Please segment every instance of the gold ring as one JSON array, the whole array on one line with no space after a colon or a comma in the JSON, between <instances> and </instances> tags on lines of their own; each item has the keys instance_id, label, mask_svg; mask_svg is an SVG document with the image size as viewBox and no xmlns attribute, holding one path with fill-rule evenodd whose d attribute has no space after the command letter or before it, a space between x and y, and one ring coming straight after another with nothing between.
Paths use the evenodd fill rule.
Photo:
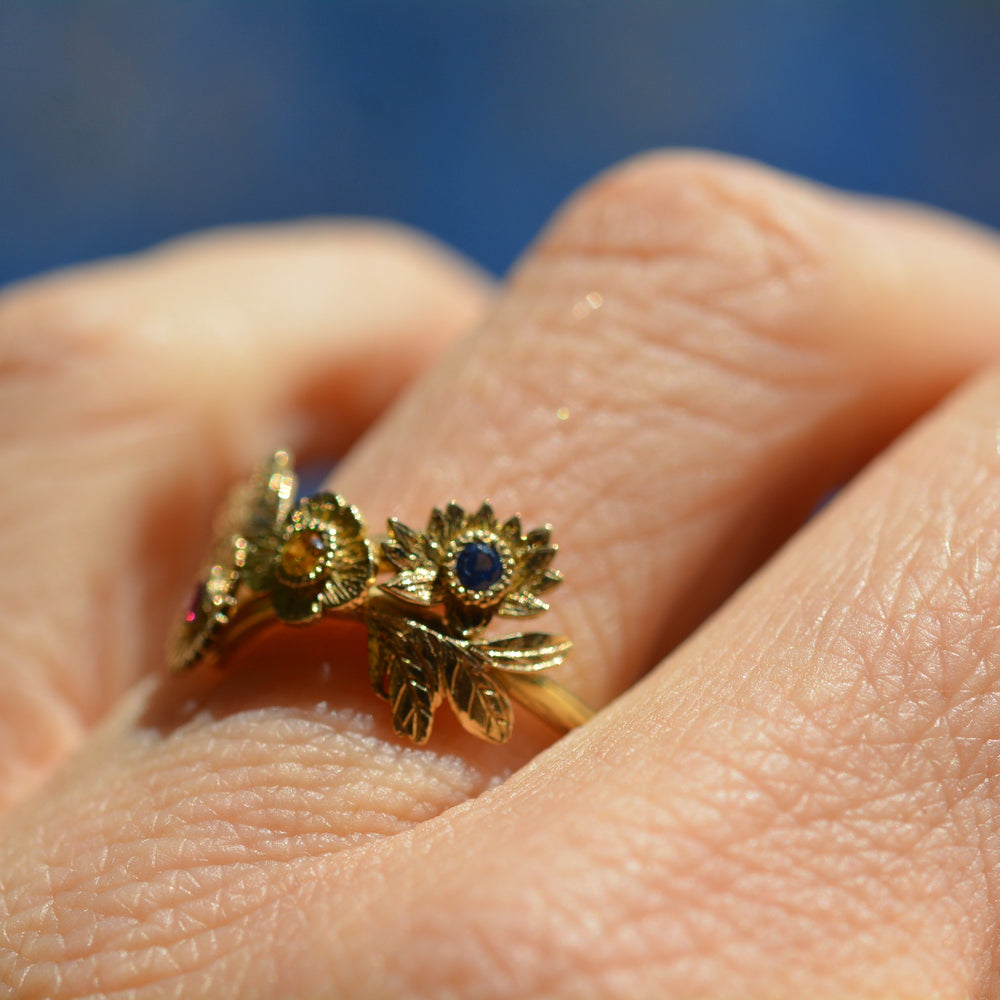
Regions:
<instances>
[{"instance_id":1,"label":"gold ring","mask_svg":"<svg viewBox=\"0 0 1000 1000\"><path fill-rule=\"evenodd\" d=\"M179 672L204 663L222 663L228 650L241 639L269 624L306 625L328 615L362 622L368 629L370 678L375 693L390 704L394 731L420 745L429 739L435 710L446 699L466 731L497 744L509 740L513 725L512 699L555 728L570 729L585 722L594 713L585 704L542 672L562 663L573 645L567 637L535 632L486 637L485 631L494 616L524 618L540 615L550 607L543 597L561 582L561 575L550 567L557 550L547 526L524 533L518 515L500 523L487 501L471 514L453 502L432 511L426 529L414 530L393 517L381 539L368 538L361 512L338 495L326 492L296 500L297 479L289 452L279 450L230 495L217 525L217 541L168 646L171 669Z\"/></svg>"}]
</instances>

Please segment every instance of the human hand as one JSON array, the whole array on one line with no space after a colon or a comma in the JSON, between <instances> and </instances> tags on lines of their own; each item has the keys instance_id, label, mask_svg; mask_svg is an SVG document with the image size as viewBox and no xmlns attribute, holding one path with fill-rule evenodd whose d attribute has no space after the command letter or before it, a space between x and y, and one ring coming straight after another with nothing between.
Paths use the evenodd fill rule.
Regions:
<instances>
[{"instance_id":1,"label":"human hand","mask_svg":"<svg viewBox=\"0 0 1000 1000\"><path fill-rule=\"evenodd\" d=\"M1000 251L990 235L920 210L839 196L740 162L683 154L642 158L601 178L568 204L495 297L479 276L407 236L365 227L310 227L217 236L10 289L0 301L0 440L8 473L1 514L0 794L7 804L0 843L0 980L14 997L879 997L994 996L1000 710L1000 435L1000 379L982 375L908 433L804 529L805 515L905 428L1000 354ZM276 444L312 457L342 450L447 343L471 328L351 450L331 480L378 527L390 514L414 524L450 497L555 525L564 579L545 622L577 643L559 680L604 711L562 740L520 711L512 741L500 748L474 740L441 712L430 744L415 749L393 737L384 705L368 691L363 632L338 624L272 632L233 655L224 671L164 677L161 644L209 536L212 509L231 480Z\"/></svg>"}]
</instances>

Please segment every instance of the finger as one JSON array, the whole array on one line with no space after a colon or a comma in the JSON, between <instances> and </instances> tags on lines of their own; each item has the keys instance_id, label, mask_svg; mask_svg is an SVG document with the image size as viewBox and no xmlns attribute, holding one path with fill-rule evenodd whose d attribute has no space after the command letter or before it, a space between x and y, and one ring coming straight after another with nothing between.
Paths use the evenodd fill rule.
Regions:
<instances>
[{"instance_id":1,"label":"finger","mask_svg":"<svg viewBox=\"0 0 1000 1000\"><path fill-rule=\"evenodd\" d=\"M463 342L338 469L335 484L360 504L374 524L385 514L422 527L431 507L455 497L469 507L490 496L499 514L521 513L526 526L552 522L566 584L555 593L546 626L574 637L577 647L562 676L583 697L599 705L622 690L704 618L814 507L819 497L846 479L893 434L1000 346L1000 253L993 237L918 210L891 209L839 196L744 163L696 156L653 156L612 172L570 203L520 266L496 313L475 339Z\"/></svg>"},{"instance_id":2,"label":"finger","mask_svg":"<svg viewBox=\"0 0 1000 1000\"><path fill-rule=\"evenodd\" d=\"M413 235L379 226L315 224L201 235L128 260L73 270L9 289L0 297L0 459L10 475L0 500L0 559L7 570L0 584L0 690L0 803L20 794L60 759L140 672L158 663L166 622L207 539L212 509L232 476L277 442L327 456L345 447L412 375L479 316L488 296L485 284L466 267Z\"/></svg>"},{"instance_id":3,"label":"finger","mask_svg":"<svg viewBox=\"0 0 1000 1000\"><path fill-rule=\"evenodd\" d=\"M491 492L499 510L517 505L528 523L555 521L567 583L556 605L563 627L578 640L577 681L596 699L623 685L657 649L719 599L829 483L840 480L900 424L991 353L997 306L988 277L997 263L985 239L935 221L895 228L834 197L744 166L682 160L647 162L613 175L577 200L522 267L497 317L401 408L342 471L337 481L375 520L380 509L414 520L452 493L468 504ZM448 849L421 832L384 840L482 790L540 744L527 741L509 756L488 746L477 761L445 717L432 745L412 751L387 737L383 706L364 693L363 650L308 629L294 643L280 635L174 720L142 701L129 707L46 796L24 806L8 825L7 896L13 900L11 977L50 961L38 979L47 985L102 973L102 985L163 985L158 956L171 955L170 978L193 996L248 970L261 995L318 992L352 974L412 972L390 957L406 923L428 920L427 942L441 922L414 901ZM617 740L595 725L607 742L599 752L579 736L533 789L540 810L581 746L580 769L614 773ZM464 862L443 866L439 903L486 860L465 836L451 843ZM357 888L356 905L384 915L393 929L379 955L351 950L373 932L347 900ZM429 836L507 799L505 790L423 826ZM529 854L543 838L491 811L497 830L515 832ZM45 880L71 856L76 872L68 889ZM194 902L187 909L176 873L194 868ZM177 915L167 928L154 921L150 898ZM70 952L54 932L80 928L80 945ZM935 302L934 288L946 304L965 296L960 320ZM932 334L947 322L954 333L945 353ZM333 971L324 957L334 952L357 959ZM316 958L314 932L339 943ZM511 885L525 886L521 870L507 865ZM116 864L123 857L138 858L126 875ZM626 816L649 800L617 805ZM334 912L344 910L344 937Z\"/></svg>"},{"instance_id":4,"label":"finger","mask_svg":"<svg viewBox=\"0 0 1000 1000\"><path fill-rule=\"evenodd\" d=\"M788 997L995 997L1000 860L997 741L1000 736L1000 449L1000 374L993 373L956 399L886 456L784 551L683 648L591 724L471 807L416 829L398 854L340 856L318 876L351 888L318 900L309 927L337 926L336 943L308 983L328 976L332 991L368 995L385 966L359 960L375 932L401 994L432 997L441 984L485 998L524 996ZM435 860L414 870L412 858Z\"/></svg>"}]
</instances>

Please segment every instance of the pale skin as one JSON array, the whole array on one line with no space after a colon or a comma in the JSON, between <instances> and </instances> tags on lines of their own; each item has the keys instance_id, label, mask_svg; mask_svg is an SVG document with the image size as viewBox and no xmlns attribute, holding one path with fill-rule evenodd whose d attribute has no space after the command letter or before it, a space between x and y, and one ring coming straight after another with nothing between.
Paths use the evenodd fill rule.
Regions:
<instances>
[{"instance_id":1,"label":"pale skin","mask_svg":"<svg viewBox=\"0 0 1000 1000\"><path fill-rule=\"evenodd\" d=\"M993 234L922 209L854 199L748 164L700 154L650 155L609 172L571 199L500 288L419 236L365 224L315 224L202 236L148 254L29 282L0 295L0 566L0 823L0 985L14 997L684 998L999 997L1000 835L1000 245ZM542 627L572 635L577 647L558 678L601 711L565 739L520 712L511 743L500 749L474 740L441 710L430 743L416 750L392 736L386 707L367 690L363 633L351 625L274 631L232 656L225 670L165 677L161 644L209 540L213 508L235 478L277 445L314 457L347 454L330 481L379 529L390 514L419 526L436 503L492 501L499 515L554 525L564 582ZM850 486L802 528L821 498L850 480Z\"/></svg>"}]
</instances>

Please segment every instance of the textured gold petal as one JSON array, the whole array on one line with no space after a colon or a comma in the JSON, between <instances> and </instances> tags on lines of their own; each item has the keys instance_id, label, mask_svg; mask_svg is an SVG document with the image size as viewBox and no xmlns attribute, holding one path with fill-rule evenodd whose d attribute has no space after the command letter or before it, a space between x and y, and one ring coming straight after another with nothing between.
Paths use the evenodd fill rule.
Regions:
<instances>
[{"instance_id":1,"label":"textured gold petal","mask_svg":"<svg viewBox=\"0 0 1000 1000\"><path fill-rule=\"evenodd\" d=\"M364 538L338 545L335 551L332 566L319 599L328 607L337 608L349 604L362 596L374 580L375 574L375 565L370 544Z\"/></svg>"},{"instance_id":2,"label":"textured gold petal","mask_svg":"<svg viewBox=\"0 0 1000 1000\"><path fill-rule=\"evenodd\" d=\"M488 501L484 501L479 508L468 520L468 527L472 530L495 534L497 529L497 522L495 514L491 505Z\"/></svg>"},{"instance_id":3,"label":"textured gold petal","mask_svg":"<svg viewBox=\"0 0 1000 1000\"><path fill-rule=\"evenodd\" d=\"M292 467L293 460L290 452L278 451L256 468L247 482L236 490L232 496L225 517L224 533L244 540L242 559L244 566L243 582L253 590L264 589L267 572L277 544L277 534L292 507L297 486L297 478Z\"/></svg>"},{"instance_id":4,"label":"textured gold petal","mask_svg":"<svg viewBox=\"0 0 1000 1000\"><path fill-rule=\"evenodd\" d=\"M537 580L533 582L532 587L533 591L537 594L545 593L553 589L561 583L563 579L562 574L558 571L549 569Z\"/></svg>"},{"instance_id":5,"label":"textured gold petal","mask_svg":"<svg viewBox=\"0 0 1000 1000\"><path fill-rule=\"evenodd\" d=\"M424 553L423 535L395 518L390 518L388 523L389 533L399 547L413 562L422 561Z\"/></svg>"},{"instance_id":6,"label":"textured gold petal","mask_svg":"<svg viewBox=\"0 0 1000 1000\"><path fill-rule=\"evenodd\" d=\"M438 508L434 508L429 519L427 530L425 536L428 544L437 548L445 546L449 540L447 523L444 513Z\"/></svg>"},{"instance_id":7,"label":"textured gold petal","mask_svg":"<svg viewBox=\"0 0 1000 1000\"><path fill-rule=\"evenodd\" d=\"M451 541L462 529L465 522L465 513L462 507L452 500L446 507L443 513L445 525L444 535L446 540Z\"/></svg>"},{"instance_id":8,"label":"textured gold petal","mask_svg":"<svg viewBox=\"0 0 1000 1000\"><path fill-rule=\"evenodd\" d=\"M522 528L520 519L518 515L514 515L505 522L499 531L500 537L504 539L513 550L520 545L522 540Z\"/></svg>"},{"instance_id":9,"label":"textured gold petal","mask_svg":"<svg viewBox=\"0 0 1000 1000\"><path fill-rule=\"evenodd\" d=\"M364 523L359 511L339 495L327 492L323 492L302 500L296 514L326 522L335 528L339 540L344 541L362 537L364 533Z\"/></svg>"},{"instance_id":10,"label":"textured gold petal","mask_svg":"<svg viewBox=\"0 0 1000 1000\"><path fill-rule=\"evenodd\" d=\"M524 580L533 580L542 576L553 560L557 551L556 546L546 546L530 550L518 567L520 578Z\"/></svg>"},{"instance_id":11,"label":"textured gold petal","mask_svg":"<svg viewBox=\"0 0 1000 1000\"><path fill-rule=\"evenodd\" d=\"M538 548L544 546L548 546L551 539L552 529L550 524L533 530L526 536L525 541L528 547L533 548Z\"/></svg>"}]
</instances>

